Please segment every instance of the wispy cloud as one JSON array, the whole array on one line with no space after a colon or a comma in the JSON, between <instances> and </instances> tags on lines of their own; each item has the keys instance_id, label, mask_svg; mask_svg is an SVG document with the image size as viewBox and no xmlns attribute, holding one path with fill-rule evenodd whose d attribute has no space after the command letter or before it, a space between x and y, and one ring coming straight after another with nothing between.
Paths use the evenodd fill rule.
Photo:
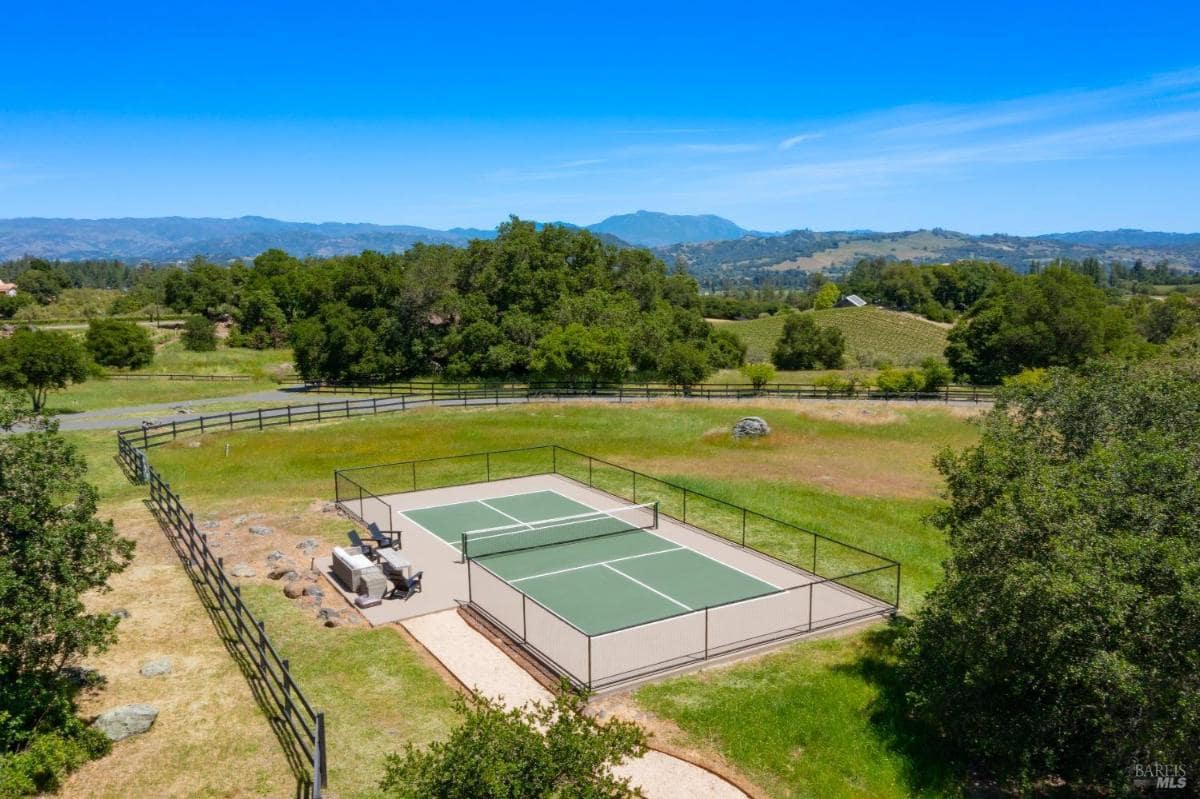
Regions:
<instances>
[{"instance_id":1,"label":"wispy cloud","mask_svg":"<svg viewBox=\"0 0 1200 799\"><path fill-rule=\"evenodd\" d=\"M787 151L800 144L822 138L824 133L805 133L789 137L779 142L777 149Z\"/></svg>"}]
</instances>

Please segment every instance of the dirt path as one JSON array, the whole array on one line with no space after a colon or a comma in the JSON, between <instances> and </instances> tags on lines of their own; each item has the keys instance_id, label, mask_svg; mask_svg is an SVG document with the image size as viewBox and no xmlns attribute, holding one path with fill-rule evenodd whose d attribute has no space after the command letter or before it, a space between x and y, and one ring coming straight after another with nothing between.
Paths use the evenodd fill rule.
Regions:
<instances>
[{"instance_id":1,"label":"dirt path","mask_svg":"<svg viewBox=\"0 0 1200 799\"><path fill-rule=\"evenodd\" d=\"M403 623L404 628L415 638L463 684L482 694L501 699L507 707L518 707L532 700L549 701L551 695L533 678L483 636L467 624L454 609L412 619ZM635 784L641 786L648 799L696 799L701 796L719 799L746 799L747 793L713 773L686 761L653 749L641 758L624 764L615 770L618 775L630 777Z\"/></svg>"}]
</instances>

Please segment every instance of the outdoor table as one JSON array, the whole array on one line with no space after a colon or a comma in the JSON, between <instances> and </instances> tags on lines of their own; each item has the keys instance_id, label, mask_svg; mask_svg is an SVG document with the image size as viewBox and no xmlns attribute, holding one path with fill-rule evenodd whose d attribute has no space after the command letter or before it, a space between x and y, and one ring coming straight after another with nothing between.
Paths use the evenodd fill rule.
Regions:
<instances>
[{"instance_id":1,"label":"outdoor table","mask_svg":"<svg viewBox=\"0 0 1200 799\"><path fill-rule=\"evenodd\" d=\"M406 579L411 577L411 570L412 566L411 562L398 551L393 549L381 547L376 550L379 560L387 565L389 569L400 573L404 575Z\"/></svg>"}]
</instances>

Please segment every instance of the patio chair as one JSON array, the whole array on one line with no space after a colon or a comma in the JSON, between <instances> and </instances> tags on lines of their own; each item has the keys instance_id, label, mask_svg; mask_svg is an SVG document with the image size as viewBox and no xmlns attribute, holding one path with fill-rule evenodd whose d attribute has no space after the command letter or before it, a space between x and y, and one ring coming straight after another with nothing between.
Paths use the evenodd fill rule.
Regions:
<instances>
[{"instance_id":1,"label":"patio chair","mask_svg":"<svg viewBox=\"0 0 1200 799\"><path fill-rule=\"evenodd\" d=\"M371 540L380 548L384 548L401 549L401 537L399 531L382 532L376 523L369 523L368 530Z\"/></svg>"},{"instance_id":2,"label":"patio chair","mask_svg":"<svg viewBox=\"0 0 1200 799\"><path fill-rule=\"evenodd\" d=\"M422 583L423 571L419 571L407 578L400 572L393 572L387 575L387 578L391 583L393 587L389 595L391 597L399 597L406 600L413 594L422 590Z\"/></svg>"}]
</instances>

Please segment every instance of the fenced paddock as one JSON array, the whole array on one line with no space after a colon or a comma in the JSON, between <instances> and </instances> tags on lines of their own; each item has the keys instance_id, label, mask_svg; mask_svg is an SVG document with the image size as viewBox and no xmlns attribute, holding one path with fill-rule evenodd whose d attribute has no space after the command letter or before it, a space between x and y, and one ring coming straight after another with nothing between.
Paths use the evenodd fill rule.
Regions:
<instances>
[{"instance_id":1,"label":"fenced paddock","mask_svg":"<svg viewBox=\"0 0 1200 799\"><path fill-rule=\"evenodd\" d=\"M571 449L548 445L534 448L486 452L339 470L335 474L336 500L344 512L383 529L416 524L453 547L457 528L442 530L428 519L442 508L459 509L478 496L495 506L496 499L537 492L556 491L595 509L618 503L657 503L658 526L654 533L678 549L688 549L770 586L754 595L706 605L676 602L673 612L627 625L589 625L580 621L579 607L535 597L520 572L492 557L467 557L467 602L548 668L589 690L606 690L743 651L774 644L853 621L895 613L899 605L900 563L764 514ZM670 580L670 569L637 579L658 594ZM456 486L476 487L450 496L441 490ZM601 590L588 595L593 602L615 595ZM440 497L430 509L426 496ZM606 556L582 568L603 564Z\"/></svg>"}]
</instances>

